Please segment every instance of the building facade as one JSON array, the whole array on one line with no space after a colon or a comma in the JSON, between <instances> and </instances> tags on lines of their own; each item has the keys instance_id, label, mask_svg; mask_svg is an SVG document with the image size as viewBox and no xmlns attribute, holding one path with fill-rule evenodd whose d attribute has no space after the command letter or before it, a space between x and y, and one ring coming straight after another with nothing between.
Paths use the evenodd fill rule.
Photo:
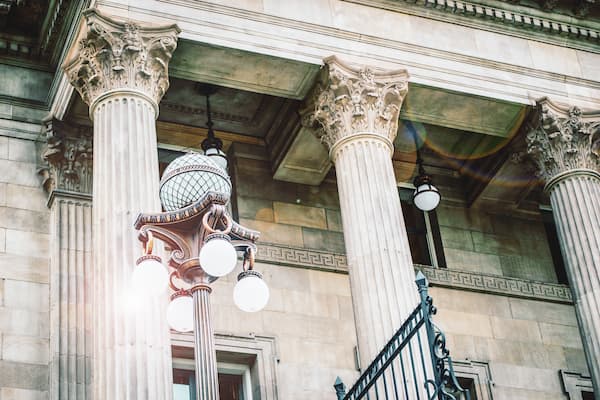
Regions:
<instances>
[{"instance_id":1,"label":"building facade","mask_svg":"<svg viewBox=\"0 0 600 400\"><path fill-rule=\"evenodd\" d=\"M131 296L131 275L141 251L133 223L139 212L160 212L159 179L167 164L183 153L198 150L207 133L206 97L198 91L198 83L213 85L211 119L228 157L233 191L229 206L236 222L261 232L255 266L270 287L270 302L261 313L243 313L233 303L234 275L217 280L210 295L222 400L333 399L336 376L351 386L419 302L414 271L424 272L438 310L435 320L445 333L460 381L471 388L476 399L593 399L600 390L600 7L597 1L299 0L178 0L76 1L0 0L0 399L188 399L193 386L194 335L169 331L165 315L168 297L142 299ZM443 197L435 211L423 213L411 201L420 159Z\"/></svg>"}]
</instances>

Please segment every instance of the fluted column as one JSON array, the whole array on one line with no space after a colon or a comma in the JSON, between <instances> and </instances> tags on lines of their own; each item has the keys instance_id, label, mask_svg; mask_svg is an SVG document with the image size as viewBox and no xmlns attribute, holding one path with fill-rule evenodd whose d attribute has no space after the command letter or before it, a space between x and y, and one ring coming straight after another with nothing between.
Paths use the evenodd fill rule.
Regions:
<instances>
[{"instance_id":1,"label":"fluted column","mask_svg":"<svg viewBox=\"0 0 600 400\"><path fill-rule=\"evenodd\" d=\"M343 64L335 58L325 59L328 68L316 87L303 116L303 124L317 128L317 134L329 149L331 159L335 163L355 318L362 367L368 366L418 303L413 266L392 163L393 141L397 132L399 111L407 91L408 74L404 70L386 73L378 73L369 68L356 69Z\"/></svg>"},{"instance_id":2,"label":"fluted column","mask_svg":"<svg viewBox=\"0 0 600 400\"><path fill-rule=\"evenodd\" d=\"M50 371L50 389L49 400L73 399L82 400L90 398L89 380L91 353L90 318L90 294L88 282L92 266L91 244L92 240L92 204L91 193L92 153L91 129L66 124L49 118L45 123L42 132L47 142L42 153L43 165L40 169L44 187L49 195L48 205L51 214L50 285L50 337L51 359L49 367Z\"/></svg>"},{"instance_id":3,"label":"fluted column","mask_svg":"<svg viewBox=\"0 0 600 400\"><path fill-rule=\"evenodd\" d=\"M528 152L533 155L539 169L540 175L546 182L545 190L549 193L567 273L573 294L580 332L588 365L592 378L595 393L600 393L600 112L584 113L577 107L565 108L555 105L545 98L538 102L539 118L537 126L527 136Z\"/></svg>"},{"instance_id":4,"label":"fluted column","mask_svg":"<svg viewBox=\"0 0 600 400\"><path fill-rule=\"evenodd\" d=\"M64 67L70 80L90 108L90 116L94 122L93 233L92 315L93 349L92 376L93 398L97 400L112 399L136 399L163 400L172 398L172 374L169 332L164 312L167 302L167 297L137 299L133 297L131 277L136 258L142 254L133 225L134 217L141 211L147 212L160 211L158 185L159 181L155 121L158 115L158 103L168 87L168 63L176 47L178 28L174 26L148 28L129 22L119 22L99 14L94 10L86 10L84 14L87 26L77 56Z\"/></svg>"}]
</instances>

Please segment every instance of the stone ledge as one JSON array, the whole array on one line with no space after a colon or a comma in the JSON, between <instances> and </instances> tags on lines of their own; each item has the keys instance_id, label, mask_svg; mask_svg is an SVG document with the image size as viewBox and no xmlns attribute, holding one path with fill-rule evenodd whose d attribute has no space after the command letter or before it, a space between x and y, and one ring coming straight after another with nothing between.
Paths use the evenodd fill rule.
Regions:
<instances>
[{"instance_id":1,"label":"stone ledge","mask_svg":"<svg viewBox=\"0 0 600 400\"><path fill-rule=\"evenodd\" d=\"M569 304L573 303L571 291L567 285L534 281L522 279L457 270L419 265L415 265L415 269L423 272L433 286L444 287L523 298ZM272 244L263 243L258 245L257 262L300 268L304 268L344 274L348 273L346 256L342 254L301 248L285 247Z\"/></svg>"}]
</instances>

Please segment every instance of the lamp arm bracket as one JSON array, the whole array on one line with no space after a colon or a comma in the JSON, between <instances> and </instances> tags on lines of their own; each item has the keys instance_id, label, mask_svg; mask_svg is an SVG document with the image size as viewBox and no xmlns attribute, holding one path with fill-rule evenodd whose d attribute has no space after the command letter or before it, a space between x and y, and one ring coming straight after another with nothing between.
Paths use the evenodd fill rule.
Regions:
<instances>
[{"instance_id":1,"label":"lamp arm bracket","mask_svg":"<svg viewBox=\"0 0 600 400\"><path fill-rule=\"evenodd\" d=\"M226 209L224 205L213 204L208 212L203 216L202 221L202 226L207 234L218 233L225 234L229 234L232 228L232 218L228 214ZM218 227L223 227L222 229L218 229Z\"/></svg>"},{"instance_id":2,"label":"lamp arm bracket","mask_svg":"<svg viewBox=\"0 0 600 400\"><path fill-rule=\"evenodd\" d=\"M138 238L142 243L146 243L152 237L159 239L167 244L172 249L171 258L175 263L182 263L185 259L190 258L192 253L190 248L180 236L162 227L149 225L143 225L139 230Z\"/></svg>"}]
</instances>

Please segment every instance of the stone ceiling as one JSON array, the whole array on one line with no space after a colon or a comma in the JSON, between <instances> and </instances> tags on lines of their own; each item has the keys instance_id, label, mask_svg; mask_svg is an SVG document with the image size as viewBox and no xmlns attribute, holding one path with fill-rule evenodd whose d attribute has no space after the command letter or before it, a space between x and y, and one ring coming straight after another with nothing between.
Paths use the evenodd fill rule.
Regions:
<instances>
[{"instance_id":1,"label":"stone ceiling","mask_svg":"<svg viewBox=\"0 0 600 400\"><path fill-rule=\"evenodd\" d=\"M242 52L233 49L230 55L225 49L186 43L182 52L175 52L173 62L179 69L170 80L170 87L160 104L157 132L162 161L168 162L180 151L197 148L206 134L206 99L196 89L197 81L215 83L223 76L223 83L211 97L211 107L215 130L227 149L234 142L258 147L270 161L275 179L318 186L330 173L331 166L326 150L310 132L301 127L298 114L301 100L316 78L314 67L295 62L290 64L274 58L249 53L247 63ZM488 202L493 205L500 198L509 207L520 207L522 202L538 186L533 174L508 161L518 149L514 144L528 110L525 106L411 84L401 115L402 122L395 142L394 167L399 182L411 182L415 172L415 133L423 144L421 152L428 170L450 198L472 205ZM71 105L68 118L77 123L89 125L87 106L76 96ZM283 70L290 80L270 79ZM199 55L211 58L209 62L201 63ZM205 81L183 77L209 77Z\"/></svg>"},{"instance_id":2,"label":"stone ceiling","mask_svg":"<svg viewBox=\"0 0 600 400\"><path fill-rule=\"evenodd\" d=\"M218 87L216 93L210 96L211 112L214 128L222 131L264 138L273 125L275 119L286 103L286 99L279 97L223 87ZM170 87L160 104L160 120L170 122L199 127L206 127L207 116L206 111L206 97L199 94L195 87L195 83L185 79L171 78Z\"/></svg>"}]
</instances>

